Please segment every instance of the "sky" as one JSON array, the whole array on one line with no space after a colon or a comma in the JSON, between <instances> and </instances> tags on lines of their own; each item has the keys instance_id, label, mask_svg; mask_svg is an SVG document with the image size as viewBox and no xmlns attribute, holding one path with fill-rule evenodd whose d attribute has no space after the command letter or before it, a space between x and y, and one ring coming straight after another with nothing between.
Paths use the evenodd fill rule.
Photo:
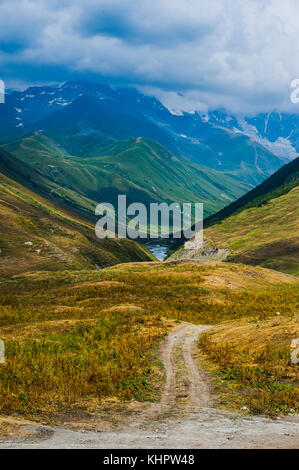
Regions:
<instances>
[{"instance_id":1,"label":"sky","mask_svg":"<svg viewBox=\"0 0 299 470\"><path fill-rule=\"evenodd\" d=\"M276 109L283 111L299 112L299 106L290 102L291 81L299 77L299 5L297 0L83 0L0 0L0 79L4 80L7 87L23 88L30 84L49 84L75 79L91 80L116 85L130 85L159 98L166 105L177 111L202 111L224 107L233 112L251 113Z\"/></svg>"}]
</instances>

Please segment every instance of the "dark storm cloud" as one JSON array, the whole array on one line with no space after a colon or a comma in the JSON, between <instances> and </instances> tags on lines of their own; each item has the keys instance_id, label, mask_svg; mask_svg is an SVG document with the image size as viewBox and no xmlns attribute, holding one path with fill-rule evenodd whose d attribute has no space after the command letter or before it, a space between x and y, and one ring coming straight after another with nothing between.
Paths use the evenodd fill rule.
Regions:
<instances>
[{"instance_id":1,"label":"dark storm cloud","mask_svg":"<svg viewBox=\"0 0 299 470\"><path fill-rule=\"evenodd\" d=\"M153 2L149 2L145 1L140 3L119 1L101 2L95 6L92 14L86 9L77 21L75 25L77 30L81 32L85 37L90 37L96 35L107 35L138 44L157 44L161 46L159 47L173 45L183 42L200 41L201 37L213 29L213 25L208 22L203 21L201 23L190 15L187 22L183 15L178 15L170 13L175 9L175 3L170 2L163 8L153 8ZM169 22L171 14L173 18Z\"/></svg>"},{"instance_id":2,"label":"dark storm cloud","mask_svg":"<svg viewBox=\"0 0 299 470\"><path fill-rule=\"evenodd\" d=\"M0 74L2 78L17 82L52 81L65 77L82 77L136 85L160 97L170 106L191 110L206 107L224 106L233 110L251 111L255 109L286 108L290 106L289 86L292 79L299 77L299 11L296 0L205 0L88 0L83 1L71 0L0 0Z\"/></svg>"}]
</instances>

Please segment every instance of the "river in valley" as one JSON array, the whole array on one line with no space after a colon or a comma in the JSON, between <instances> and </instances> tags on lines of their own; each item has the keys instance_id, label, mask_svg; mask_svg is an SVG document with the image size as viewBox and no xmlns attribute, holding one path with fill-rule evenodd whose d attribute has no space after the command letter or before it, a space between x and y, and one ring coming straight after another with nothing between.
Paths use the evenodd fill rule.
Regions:
<instances>
[{"instance_id":1,"label":"river in valley","mask_svg":"<svg viewBox=\"0 0 299 470\"><path fill-rule=\"evenodd\" d=\"M163 242L152 241L147 243L146 242L145 246L159 261L163 261L167 256L170 247L168 247L170 246L162 243Z\"/></svg>"}]
</instances>

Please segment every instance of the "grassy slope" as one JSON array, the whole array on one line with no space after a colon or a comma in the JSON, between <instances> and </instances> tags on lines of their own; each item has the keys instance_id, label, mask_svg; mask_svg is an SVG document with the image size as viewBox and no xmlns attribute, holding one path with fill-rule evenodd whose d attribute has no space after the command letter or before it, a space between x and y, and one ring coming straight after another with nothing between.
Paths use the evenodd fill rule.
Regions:
<instances>
[{"instance_id":1,"label":"grassy slope","mask_svg":"<svg viewBox=\"0 0 299 470\"><path fill-rule=\"evenodd\" d=\"M48 199L55 202L64 207L82 216L86 219L94 221L96 218L94 213L97 202L66 187L57 184L50 179L44 176L41 172L34 170L34 168L0 147L0 173L19 183L23 186Z\"/></svg>"},{"instance_id":2,"label":"grassy slope","mask_svg":"<svg viewBox=\"0 0 299 470\"><path fill-rule=\"evenodd\" d=\"M220 223L212 226L205 231L206 238L213 244L219 247L227 248L232 251L228 259L249 264L257 264L292 274L299 275L299 185L283 195L272 199L258 207L254 207L246 209L224 220Z\"/></svg>"},{"instance_id":3,"label":"grassy slope","mask_svg":"<svg viewBox=\"0 0 299 470\"><path fill-rule=\"evenodd\" d=\"M39 412L56 413L64 406L82 410L101 405L100 400L107 397L147 400L153 398L152 379L155 372L155 364L150 361L150 351L161 339L173 321L187 321L199 324L221 324L225 327L226 322L254 320L257 324L276 318L275 311L281 312L281 320L292 322L296 315L298 300L298 282L284 275L259 268L248 268L241 265L227 264L201 266L193 264L180 265L149 263L135 263L115 266L101 271L41 272L0 279L0 335L6 342L6 364L0 368L1 412L16 412L35 415ZM282 394L277 398L281 408L286 405L285 411L291 407L299 411L298 396L298 367L287 362L289 376L283 379L289 384L289 394ZM275 335L272 343L287 350L291 332L281 336ZM263 337L260 346L262 351L267 345ZM274 377L281 381L280 376L273 370ZM266 407L273 409L270 398ZM247 405L247 394L242 399ZM248 392L249 399L252 394L251 388Z\"/></svg>"},{"instance_id":4,"label":"grassy slope","mask_svg":"<svg viewBox=\"0 0 299 470\"><path fill-rule=\"evenodd\" d=\"M266 319L260 319L254 316L227 322L217 325L200 338L198 346L204 355L208 370L213 372L214 380L220 396L219 403L239 410L244 408L255 414L267 414L273 416L282 413L293 413L299 409L299 383L298 366L291 363L290 356L292 351L291 344L292 339L299 337L299 324L296 317L287 317L278 313Z\"/></svg>"},{"instance_id":5,"label":"grassy slope","mask_svg":"<svg viewBox=\"0 0 299 470\"><path fill-rule=\"evenodd\" d=\"M206 220L207 227L205 234L208 240L217 245L231 250L230 259L249 264L258 264L283 271L292 274L299 274L299 157L282 168L259 186L224 210Z\"/></svg>"},{"instance_id":6,"label":"grassy slope","mask_svg":"<svg viewBox=\"0 0 299 470\"><path fill-rule=\"evenodd\" d=\"M254 265L259 265L279 270L291 274L299 275L299 157L279 170L260 185L230 205L205 220L205 237L211 245L230 250L229 260ZM181 250L178 254L181 257L188 257L188 253Z\"/></svg>"},{"instance_id":7,"label":"grassy slope","mask_svg":"<svg viewBox=\"0 0 299 470\"><path fill-rule=\"evenodd\" d=\"M127 194L129 202L172 201L180 202L195 201L204 202L207 216L216 211L248 190L250 186L239 182L234 178L210 169L196 165L180 157L176 157L163 147L155 142L145 139L135 139L116 143L110 146L106 155L96 155L92 158L75 157L68 154L57 144L43 133L37 133L6 145L7 149L15 154L18 158L31 165L45 176L58 184L69 188L89 198L99 201L115 202L119 193Z\"/></svg>"},{"instance_id":8,"label":"grassy slope","mask_svg":"<svg viewBox=\"0 0 299 470\"><path fill-rule=\"evenodd\" d=\"M151 255L142 247L135 243L127 240L118 240L112 239L98 240L94 233L94 225L82 219L39 196L15 182L0 173L0 274L12 274L36 270L88 269L95 268L97 264L101 267L123 262L151 259Z\"/></svg>"},{"instance_id":9,"label":"grassy slope","mask_svg":"<svg viewBox=\"0 0 299 470\"><path fill-rule=\"evenodd\" d=\"M274 198L278 197L288 192L293 188L298 185L299 179L299 158L296 159L288 163L259 185L217 213L211 216L205 220L205 227L208 227L223 220L224 218L251 207L258 207Z\"/></svg>"}]
</instances>

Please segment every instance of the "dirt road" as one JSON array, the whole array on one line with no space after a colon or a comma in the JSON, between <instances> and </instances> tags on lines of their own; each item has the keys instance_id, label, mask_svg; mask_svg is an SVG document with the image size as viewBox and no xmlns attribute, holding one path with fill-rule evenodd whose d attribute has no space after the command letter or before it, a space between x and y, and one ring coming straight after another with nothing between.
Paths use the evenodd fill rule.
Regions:
<instances>
[{"instance_id":1,"label":"dirt road","mask_svg":"<svg viewBox=\"0 0 299 470\"><path fill-rule=\"evenodd\" d=\"M299 417L290 417L273 420L257 417L251 417L216 409L211 406L211 399L208 382L204 372L198 368L196 356L196 342L199 334L207 328L185 323L176 328L161 344L161 357L166 373L166 382L160 402L153 404L144 404L138 412L129 416L125 423L112 430L105 430L98 427L97 432L35 425L24 423L23 425L29 436L22 440L8 440L0 442L0 448L143 448L299 448Z\"/></svg>"}]
</instances>

